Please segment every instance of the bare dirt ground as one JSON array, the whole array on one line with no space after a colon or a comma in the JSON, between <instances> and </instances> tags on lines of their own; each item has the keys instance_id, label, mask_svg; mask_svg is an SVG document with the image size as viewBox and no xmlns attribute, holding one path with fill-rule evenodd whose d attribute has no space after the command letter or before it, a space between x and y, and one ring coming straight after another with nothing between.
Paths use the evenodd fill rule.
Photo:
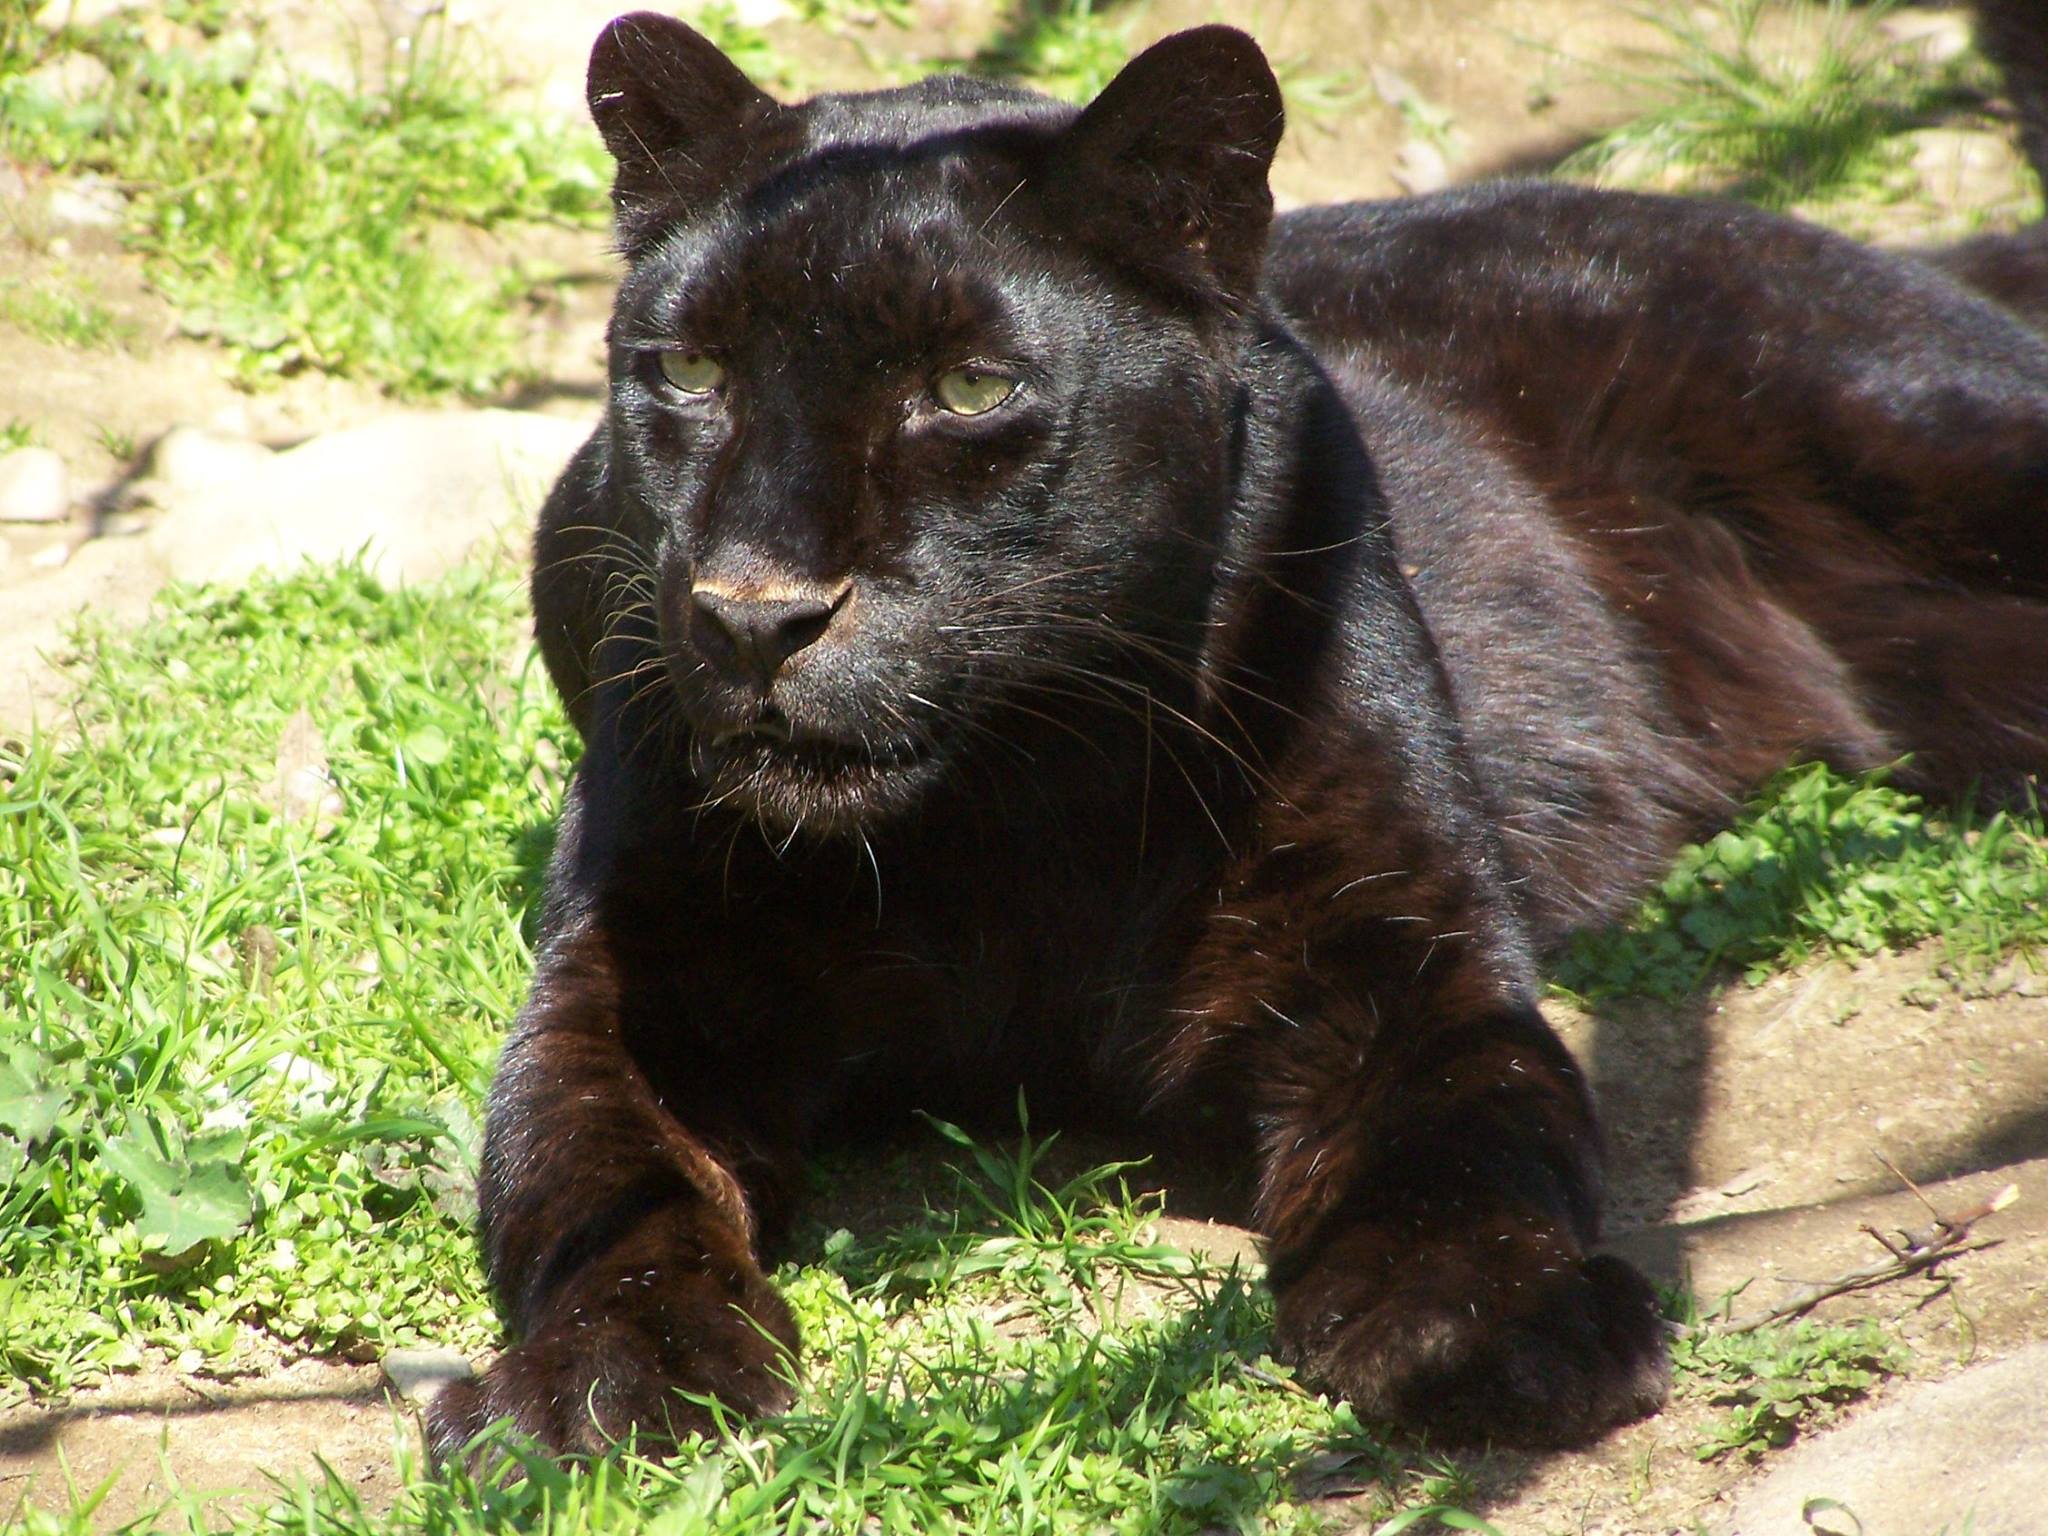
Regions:
<instances>
[{"instance_id":1,"label":"bare dirt ground","mask_svg":"<svg viewBox=\"0 0 2048 1536\"><path fill-rule=\"evenodd\" d=\"M2001 1244L1955 1261L1943 1282L1914 1281L1826 1304L1824 1314L1883 1318L1914 1348L1914 1364L1878 1400L2048 1340L2048 981L2019 963L1980 979L1957 978L1933 948L1854 964L1822 961L1752 988L1736 984L1676 1010L1641 1005L1557 1018L1597 1081L1613 1144L1612 1241L1648 1269L1712 1297L1742 1287L1742 1309L1879 1256L1865 1225L1887 1232L1929 1223L1924 1200L1951 1213L2012 1182L2020 1200L1983 1229ZM176 424L198 424L279 447L385 414L391 404L368 388L306 375L254 396L230 384L213 349L185 337L112 232L54 218L47 184L0 164L0 269L32 281L77 281L119 317L125 340L102 350L63 349L0 326L0 421L29 420L69 464L77 500L64 522L0 528L0 631L55 625L65 604L136 618L158 579L131 550L121 493L151 441ZM1249 5L1162 0L1133 16L1138 39L1218 15L1252 28L1277 57L1348 72L1369 87L1345 112L1298 125L1275 172L1283 203L1387 194L1504 169L1542 167L1621 111L1617 88L1588 67L1646 39L1642 24L1591 0L1300 0ZM268 1497L270 1482L329 1467L375 1505L395 1495L391 1437L409 1435L372 1366L302 1361L232 1382L189 1378L165 1364L72 1397L0 1412L0 1505L68 1506L71 1489L106 1488L92 1521L108 1528L155 1507L170 1490ZM1671 1533L1705 1526L1776 1459L1700 1462L1693 1453L1716 1409L1680 1399L1664 1414L1576 1455L1476 1457L1477 1506L1505 1532ZM530 325L539 378L506 404L588 418L602 389L601 330L611 263L601 236L538 230L510 237L566 274ZM611 0L472 0L457 10L531 99L566 112L580 107L581 59ZM991 0L926 0L913 33L890 48L937 61L962 55L987 31ZM2009 144L1933 145L1951 158L1960 202L1994 203L2015 173ZM776 38L821 83L859 83L863 68L856 45L784 30ZM1959 1529L1974 1490L1955 1486L1919 1529ZM305 5L277 9L300 20L309 52L331 37L331 9ZM1244 1233L1177 1224L1178 1240L1245 1251ZM1440 113L1452 132L1419 138L1404 99ZM1909 239L1939 219L1905 212L1886 234ZM17 725L26 709L19 695L0 705L0 722ZM63 582L71 561L89 564L90 582ZM480 241L476 260L501 260L510 250Z\"/></svg>"}]
</instances>

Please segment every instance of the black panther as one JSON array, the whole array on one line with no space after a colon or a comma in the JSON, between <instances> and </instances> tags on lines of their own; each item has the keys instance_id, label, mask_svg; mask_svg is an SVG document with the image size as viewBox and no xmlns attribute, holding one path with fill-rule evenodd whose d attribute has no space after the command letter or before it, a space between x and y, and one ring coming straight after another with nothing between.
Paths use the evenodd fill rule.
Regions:
<instances>
[{"instance_id":1,"label":"black panther","mask_svg":"<svg viewBox=\"0 0 2048 1536\"><path fill-rule=\"evenodd\" d=\"M2048 759L2048 347L2014 312L1927 263L1747 208L1524 182L1274 217L1266 178L1284 116L1273 74L1249 37L1219 25L1173 35L1132 61L1085 110L969 78L779 105L685 24L644 13L613 22L592 54L588 101L616 161L617 237L627 265L610 331L610 403L541 513L533 588L541 649L586 744L559 828L534 986L497 1069L480 1190L487 1262L516 1338L484 1376L441 1395L429 1427L442 1455L499 1416L564 1451L706 1426L681 1388L749 1413L786 1405L794 1324L760 1266L786 1226L807 1148L1027 1092L1037 1114L1110 1115L1163 1143L1190 1136L1241 1173L1246 1216L1268 1243L1277 1350L1365 1412L1451 1438L1570 1445L1657 1407L1666 1385L1651 1287L1598 1244L1602 1154L1585 1078L1535 1008L1540 958L1574 929L1615 917L1673 853L1786 763L1891 764L1916 789L2017 796Z\"/></svg>"}]
</instances>

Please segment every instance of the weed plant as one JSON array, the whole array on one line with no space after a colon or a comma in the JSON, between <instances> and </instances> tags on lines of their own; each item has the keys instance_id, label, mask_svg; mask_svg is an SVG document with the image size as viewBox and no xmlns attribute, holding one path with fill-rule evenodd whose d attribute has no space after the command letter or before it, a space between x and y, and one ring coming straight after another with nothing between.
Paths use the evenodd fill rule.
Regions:
<instances>
[{"instance_id":1,"label":"weed plant","mask_svg":"<svg viewBox=\"0 0 2048 1536\"><path fill-rule=\"evenodd\" d=\"M1701 1461L1736 1455L1751 1459L1790 1442L1801 1430L1830 1417L1841 1408L1868 1395L1884 1377L1904 1369L1911 1358L1903 1346L1873 1320L1839 1324L1807 1320L1737 1333L1718 1333L1702 1325L1695 1310L1688 1329L1673 1341L1672 1354L1679 1393L1726 1409L1694 1452Z\"/></svg>"},{"instance_id":2,"label":"weed plant","mask_svg":"<svg viewBox=\"0 0 2048 1536\"><path fill-rule=\"evenodd\" d=\"M1879 24L1895 1L1718 0L1710 6L1642 6L1629 12L1658 31L1665 45L1612 74L1645 105L1636 117L1565 159L1559 171L1618 183L1733 194L1778 209L1852 193L1889 198L1888 178L1910 154L1901 135L1983 101L1975 60L1939 62L1888 37Z\"/></svg>"}]
</instances>

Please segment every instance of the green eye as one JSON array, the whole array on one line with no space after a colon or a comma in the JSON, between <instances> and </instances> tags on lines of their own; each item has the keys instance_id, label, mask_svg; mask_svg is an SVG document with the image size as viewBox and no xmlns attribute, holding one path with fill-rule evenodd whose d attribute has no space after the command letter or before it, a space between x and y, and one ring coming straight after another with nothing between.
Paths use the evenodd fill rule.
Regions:
<instances>
[{"instance_id":1,"label":"green eye","mask_svg":"<svg viewBox=\"0 0 2048 1536\"><path fill-rule=\"evenodd\" d=\"M664 379L677 390L687 395L705 395L717 389L724 381L724 370L718 362L703 353L676 350L660 352L659 365Z\"/></svg>"},{"instance_id":2,"label":"green eye","mask_svg":"<svg viewBox=\"0 0 2048 1536\"><path fill-rule=\"evenodd\" d=\"M979 416L1003 404L1015 393L1018 385L1014 378L972 368L956 368L939 376L933 387L933 394L940 406L949 413L962 416Z\"/></svg>"}]
</instances>

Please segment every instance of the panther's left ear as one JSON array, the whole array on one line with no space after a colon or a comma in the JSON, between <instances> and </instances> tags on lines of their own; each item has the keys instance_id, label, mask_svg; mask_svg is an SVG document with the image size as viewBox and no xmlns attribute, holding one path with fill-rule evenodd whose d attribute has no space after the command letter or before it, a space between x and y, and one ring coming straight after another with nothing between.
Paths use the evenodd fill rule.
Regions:
<instances>
[{"instance_id":1,"label":"panther's left ear","mask_svg":"<svg viewBox=\"0 0 2048 1536\"><path fill-rule=\"evenodd\" d=\"M1219 286L1232 301L1248 304L1256 288L1273 203L1266 176L1284 127L1283 96L1266 58L1251 37L1229 26L1207 25L1168 36L1132 60L1074 122L1056 145L1045 191L1059 224L1166 278L1194 279L1202 289Z\"/></svg>"},{"instance_id":2,"label":"panther's left ear","mask_svg":"<svg viewBox=\"0 0 2048 1536\"><path fill-rule=\"evenodd\" d=\"M641 12L620 16L605 27L593 49L586 79L590 113L617 165L614 199L620 242L629 250L663 221L691 215L719 196L768 150L783 109L708 40L685 23L660 13Z\"/></svg>"}]
</instances>

